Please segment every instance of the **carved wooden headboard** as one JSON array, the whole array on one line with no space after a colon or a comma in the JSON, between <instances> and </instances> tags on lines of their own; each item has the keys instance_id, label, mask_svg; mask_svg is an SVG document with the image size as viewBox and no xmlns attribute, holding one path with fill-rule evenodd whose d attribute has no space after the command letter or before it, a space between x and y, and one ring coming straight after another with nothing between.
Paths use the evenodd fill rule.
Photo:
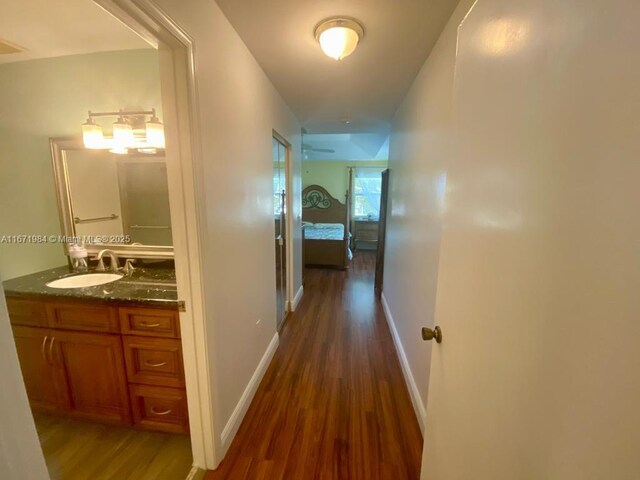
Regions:
<instances>
[{"instance_id":1,"label":"carved wooden headboard","mask_svg":"<svg viewBox=\"0 0 640 480\"><path fill-rule=\"evenodd\" d=\"M329 194L325 188L319 185L310 185L305 188L302 193L302 206L303 210L302 217L303 221L318 223L341 223L347 226L348 222L348 203L342 203L338 200Z\"/></svg>"}]
</instances>

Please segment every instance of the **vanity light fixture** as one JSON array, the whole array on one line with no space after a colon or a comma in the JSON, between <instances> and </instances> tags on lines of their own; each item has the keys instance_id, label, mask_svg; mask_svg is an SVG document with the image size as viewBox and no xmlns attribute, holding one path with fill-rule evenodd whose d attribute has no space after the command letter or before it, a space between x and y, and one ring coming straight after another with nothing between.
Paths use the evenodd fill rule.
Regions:
<instances>
[{"instance_id":1,"label":"vanity light fixture","mask_svg":"<svg viewBox=\"0 0 640 480\"><path fill-rule=\"evenodd\" d=\"M152 148L165 148L165 139L163 125L155 115L155 112L150 120L146 122L146 138L148 146Z\"/></svg>"},{"instance_id":2,"label":"vanity light fixture","mask_svg":"<svg viewBox=\"0 0 640 480\"><path fill-rule=\"evenodd\" d=\"M82 126L83 140L85 148L94 149L109 149L112 153L121 154L127 154L131 148L143 153L156 153L158 149L165 149L165 141L163 125L157 117L155 108L147 111L126 111L122 110L114 112L95 112L89 111L87 120ZM118 117L113 124L112 138L105 138L101 126L94 121L95 117L107 116ZM146 117L150 117L147 121Z\"/></svg>"},{"instance_id":3,"label":"vanity light fixture","mask_svg":"<svg viewBox=\"0 0 640 480\"><path fill-rule=\"evenodd\" d=\"M132 126L127 122L123 116L120 116L117 121L113 123L112 131L113 143L111 150L112 153L125 154L128 152L128 148L133 145L134 139L135 139Z\"/></svg>"},{"instance_id":4,"label":"vanity light fixture","mask_svg":"<svg viewBox=\"0 0 640 480\"><path fill-rule=\"evenodd\" d=\"M89 149L100 149L105 148L105 141L103 133L102 128L94 122L93 118L88 117L86 122L82 125L83 139L85 147Z\"/></svg>"},{"instance_id":5,"label":"vanity light fixture","mask_svg":"<svg viewBox=\"0 0 640 480\"><path fill-rule=\"evenodd\" d=\"M315 29L315 38L320 44L321 48L326 55L337 60L341 60L353 53L359 42L364 37L364 30L361 24L352 19L341 17L336 17L322 21Z\"/></svg>"}]
</instances>

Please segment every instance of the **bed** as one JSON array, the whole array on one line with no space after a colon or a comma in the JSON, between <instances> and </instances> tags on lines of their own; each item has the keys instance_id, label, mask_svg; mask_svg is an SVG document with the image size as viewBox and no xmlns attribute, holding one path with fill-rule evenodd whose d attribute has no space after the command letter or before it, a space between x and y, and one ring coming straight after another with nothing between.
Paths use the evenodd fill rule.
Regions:
<instances>
[{"instance_id":1,"label":"bed","mask_svg":"<svg viewBox=\"0 0 640 480\"><path fill-rule=\"evenodd\" d=\"M305 265L316 266L335 267L343 269L348 268L352 255L349 247L350 239L349 224L350 226L350 212L347 192L344 204L329 194L326 189L319 185L311 185L304 189L302 195L302 212Z\"/></svg>"}]
</instances>

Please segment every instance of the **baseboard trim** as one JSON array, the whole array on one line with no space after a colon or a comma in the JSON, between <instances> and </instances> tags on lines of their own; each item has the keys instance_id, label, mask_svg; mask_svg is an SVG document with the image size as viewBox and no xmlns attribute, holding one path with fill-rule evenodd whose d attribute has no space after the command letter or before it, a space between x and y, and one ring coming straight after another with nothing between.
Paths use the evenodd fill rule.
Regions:
<instances>
[{"instance_id":1,"label":"baseboard trim","mask_svg":"<svg viewBox=\"0 0 640 480\"><path fill-rule=\"evenodd\" d=\"M386 319L389 327L400 362L405 380L409 391L412 402L419 424L421 430L424 436L426 417L426 409L422 401L412 372L400 338L386 298L383 291L381 297L381 301Z\"/></svg>"},{"instance_id":2,"label":"baseboard trim","mask_svg":"<svg viewBox=\"0 0 640 480\"><path fill-rule=\"evenodd\" d=\"M188 475L185 480L199 480L203 479L206 473L206 471L202 469L201 469L194 465L190 471Z\"/></svg>"},{"instance_id":3,"label":"baseboard trim","mask_svg":"<svg viewBox=\"0 0 640 480\"><path fill-rule=\"evenodd\" d=\"M258 387L274 355L279 343L279 334L276 332L272 339L242 395L221 434L221 449L223 453L221 458L223 458L243 419L248 409Z\"/></svg>"},{"instance_id":4,"label":"baseboard trim","mask_svg":"<svg viewBox=\"0 0 640 480\"><path fill-rule=\"evenodd\" d=\"M290 311L295 311L301 301L304 294L304 287L301 285L296 294L292 302L291 301Z\"/></svg>"}]
</instances>

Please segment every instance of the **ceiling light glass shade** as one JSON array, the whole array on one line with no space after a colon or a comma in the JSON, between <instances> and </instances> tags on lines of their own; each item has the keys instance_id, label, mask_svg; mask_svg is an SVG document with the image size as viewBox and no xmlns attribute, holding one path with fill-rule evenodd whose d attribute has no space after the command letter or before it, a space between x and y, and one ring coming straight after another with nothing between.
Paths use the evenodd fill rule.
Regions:
<instances>
[{"instance_id":1,"label":"ceiling light glass shade","mask_svg":"<svg viewBox=\"0 0 640 480\"><path fill-rule=\"evenodd\" d=\"M328 56L337 60L341 60L353 53L364 33L362 26L353 20L345 19L331 19L320 24L316 29L316 37L324 53Z\"/></svg>"},{"instance_id":2,"label":"ceiling light glass shade","mask_svg":"<svg viewBox=\"0 0 640 480\"><path fill-rule=\"evenodd\" d=\"M102 129L99 125L95 124L91 118L89 118L86 123L82 124L83 142L85 147L89 149L100 149L105 147L105 141Z\"/></svg>"},{"instance_id":3,"label":"ceiling light glass shade","mask_svg":"<svg viewBox=\"0 0 640 480\"><path fill-rule=\"evenodd\" d=\"M165 148L165 139L163 126L157 117L152 117L146 124L146 142L149 147L158 148Z\"/></svg>"},{"instance_id":4,"label":"ceiling light glass shade","mask_svg":"<svg viewBox=\"0 0 640 480\"><path fill-rule=\"evenodd\" d=\"M132 127L122 118L121 118L113 124L113 145L114 149L119 150L125 149L134 143L134 135Z\"/></svg>"}]
</instances>

